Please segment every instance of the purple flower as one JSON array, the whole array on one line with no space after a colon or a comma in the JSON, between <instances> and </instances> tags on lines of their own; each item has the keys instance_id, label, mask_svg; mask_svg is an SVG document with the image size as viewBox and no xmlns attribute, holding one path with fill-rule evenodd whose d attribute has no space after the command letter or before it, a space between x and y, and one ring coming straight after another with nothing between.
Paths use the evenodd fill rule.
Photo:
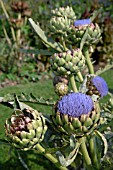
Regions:
<instances>
[{"instance_id":1,"label":"purple flower","mask_svg":"<svg viewBox=\"0 0 113 170\"><path fill-rule=\"evenodd\" d=\"M74 26L80 26L87 25L91 24L91 22L90 18L86 19L77 20L74 22Z\"/></svg>"},{"instance_id":2,"label":"purple flower","mask_svg":"<svg viewBox=\"0 0 113 170\"><path fill-rule=\"evenodd\" d=\"M58 110L61 114L68 114L70 116L74 117L78 117L82 115L83 114L87 114L92 111L92 110L94 107L93 101L92 100L89 96L82 93L70 93L67 95L63 96L61 100L59 101L57 106Z\"/></svg>"},{"instance_id":3,"label":"purple flower","mask_svg":"<svg viewBox=\"0 0 113 170\"><path fill-rule=\"evenodd\" d=\"M106 96L108 92L108 88L107 84L103 78L99 76L94 76L96 77L92 78L91 82L92 80L92 82L95 86L99 92L101 96L101 97Z\"/></svg>"}]
</instances>

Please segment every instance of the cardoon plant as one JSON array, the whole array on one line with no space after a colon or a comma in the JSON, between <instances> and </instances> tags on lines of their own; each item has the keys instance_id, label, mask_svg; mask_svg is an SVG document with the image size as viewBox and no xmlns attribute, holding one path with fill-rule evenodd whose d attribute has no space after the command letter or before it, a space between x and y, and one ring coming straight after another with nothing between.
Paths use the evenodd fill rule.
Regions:
<instances>
[{"instance_id":1,"label":"cardoon plant","mask_svg":"<svg viewBox=\"0 0 113 170\"><path fill-rule=\"evenodd\" d=\"M101 39L101 31L99 27L96 23L92 23L100 10L95 12L89 19L77 19L74 12L71 7L59 8L52 11L52 16L50 20L50 26L49 26L51 38L46 36L45 32L40 27L38 23L36 24L30 17L29 21L33 29L41 40L47 47L50 55L50 62L54 77L53 82L55 91L58 96L57 101L48 100L35 96L32 94L29 96L25 95L19 96L15 95L8 98L3 97L0 102L14 106L14 113L10 118L6 120L5 126L7 139L10 144L18 149L24 150L33 149L37 150L53 163L60 169L67 170L75 163L75 169L78 168L77 160L81 168L88 170L101 169L103 155L104 157L107 152L107 141L105 137L104 132L111 124L108 123L113 119L108 119L107 114L102 113L105 111L109 111L110 115L112 106L108 109L108 104L103 106L102 110L100 106L100 99L108 94L108 86L104 79L98 75L101 71L94 73L94 69L92 61L89 55L89 49ZM52 106L52 113L48 116L35 110L22 102L29 101ZM107 66L102 72L109 69ZM41 50L43 53L48 51ZM88 70L85 76L86 68ZM57 36L58 40L55 41ZM76 86L76 80L78 83Z\"/></svg>"}]
</instances>

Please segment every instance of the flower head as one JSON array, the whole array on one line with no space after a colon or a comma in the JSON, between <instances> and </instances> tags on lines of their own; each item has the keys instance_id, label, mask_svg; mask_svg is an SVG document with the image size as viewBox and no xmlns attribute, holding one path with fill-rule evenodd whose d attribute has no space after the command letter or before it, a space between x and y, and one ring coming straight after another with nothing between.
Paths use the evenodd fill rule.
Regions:
<instances>
[{"instance_id":1,"label":"flower head","mask_svg":"<svg viewBox=\"0 0 113 170\"><path fill-rule=\"evenodd\" d=\"M95 76L95 77L91 79L92 82L99 92L101 96L101 97L106 96L108 92L108 88L107 84L103 78L99 76Z\"/></svg>"},{"instance_id":2,"label":"flower head","mask_svg":"<svg viewBox=\"0 0 113 170\"><path fill-rule=\"evenodd\" d=\"M35 110L27 109L23 109L25 110L15 110L15 114L13 114L10 118L6 120L5 126L6 130L6 135L9 142L15 147L19 149L26 150L27 150L35 146L35 144L39 143L40 142L44 139L44 135L47 129L47 127L45 123L45 119L41 114L41 113Z\"/></svg>"},{"instance_id":3,"label":"flower head","mask_svg":"<svg viewBox=\"0 0 113 170\"><path fill-rule=\"evenodd\" d=\"M57 106L58 110L61 114L68 114L70 116L74 117L78 117L82 115L83 114L87 114L92 111L92 110L94 107L94 105L92 99L87 95L80 93L70 93L70 94L63 96L61 100L59 101Z\"/></svg>"},{"instance_id":4,"label":"flower head","mask_svg":"<svg viewBox=\"0 0 113 170\"><path fill-rule=\"evenodd\" d=\"M74 26L80 26L92 24L91 23L90 17L89 19L85 19L77 20L74 22Z\"/></svg>"}]
</instances>

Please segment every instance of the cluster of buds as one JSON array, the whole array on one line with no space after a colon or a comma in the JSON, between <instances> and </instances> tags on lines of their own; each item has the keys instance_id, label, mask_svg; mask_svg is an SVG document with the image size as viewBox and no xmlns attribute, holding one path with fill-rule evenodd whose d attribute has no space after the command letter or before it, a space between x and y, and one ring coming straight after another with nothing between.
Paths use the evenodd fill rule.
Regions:
<instances>
[{"instance_id":1,"label":"cluster of buds","mask_svg":"<svg viewBox=\"0 0 113 170\"><path fill-rule=\"evenodd\" d=\"M72 43L76 43L80 44L80 43L82 39L84 34L85 34L86 30L88 30L87 35L85 42L86 45L91 45L96 43L99 42L100 38L101 40L101 31L97 23L93 24L94 23L91 23L90 19L84 19L82 20L77 20L75 21L73 26L71 28L71 32L69 36L69 38Z\"/></svg>"},{"instance_id":2,"label":"cluster of buds","mask_svg":"<svg viewBox=\"0 0 113 170\"><path fill-rule=\"evenodd\" d=\"M20 1L16 2L13 2L11 6L12 10L18 13L21 13L23 17L24 16L29 16L27 17L31 16L31 10L29 8L27 3Z\"/></svg>"},{"instance_id":3,"label":"cluster of buds","mask_svg":"<svg viewBox=\"0 0 113 170\"><path fill-rule=\"evenodd\" d=\"M87 134L91 133L96 127L104 122L103 118L100 118L100 111L97 104L93 102L93 101L90 96L87 95L82 93L70 93L68 94L63 96L57 103L55 107L55 111L52 116L51 114L51 119L53 123L54 128L58 130L57 131L67 135L75 134L76 136L80 137Z\"/></svg>"},{"instance_id":4,"label":"cluster of buds","mask_svg":"<svg viewBox=\"0 0 113 170\"><path fill-rule=\"evenodd\" d=\"M65 37L69 36L68 35L69 30L70 31L71 20L66 17L68 16L60 17L55 16L51 18L49 27L52 33L59 35L58 34L65 36L63 37Z\"/></svg>"},{"instance_id":5,"label":"cluster of buds","mask_svg":"<svg viewBox=\"0 0 113 170\"><path fill-rule=\"evenodd\" d=\"M85 64L85 59L80 49L75 49L77 50L69 50L66 52L59 53L55 53L51 58L51 63L52 69L56 75L66 75L75 74L80 70L84 68Z\"/></svg>"},{"instance_id":6,"label":"cluster of buds","mask_svg":"<svg viewBox=\"0 0 113 170\"><path fill-rule=\"evenodd\" d=\"M51 11L52 15L54 16L61 17L65 17L65 16L70 19L73 20L77 19L76 18L75 13L72 8L72 7L67 6L65 9L64 7L56 8L56 9Z\"/></svg>"},{"instance_id":7,"label":"cluster of buds","mask_svg":"<svg viewBox=\"0 0 113 170\"><path fill-rule=\"evenodd\" d=\"M49 27L52 33L52 34L56 35L55 34L59 35L59 34L65 37L67 37L69 32L71 31L71 26L76 18L75 14L72 8L72 7L67 6L66 8L62 7L56 9L51 11L52 13L52 18L50 20L50 25Z\"/></svg>"},{"instance_id":8,"label":"cluster of buds","mask_svg":"<svg viewBox=\"0 0 113 170\"><path fill-rule=\"evenodd\" d=\"M19 110L16 110L14 114L10 117L12 118L7 119L5 124L6 130L6 135L8 140L12 145L18 149L27 150L32 148L35 147L36 144L41 142L44 138L44 135L47 129L47 127L45 123L45 119L38 111L34 110L24 109L23 111Z\"/></svg>"}]
</instances>

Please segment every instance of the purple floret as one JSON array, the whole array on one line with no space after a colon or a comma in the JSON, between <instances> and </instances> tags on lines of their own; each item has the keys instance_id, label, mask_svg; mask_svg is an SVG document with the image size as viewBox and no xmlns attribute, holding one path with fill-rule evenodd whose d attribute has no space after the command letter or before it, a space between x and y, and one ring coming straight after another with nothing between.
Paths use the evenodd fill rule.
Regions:
<instances>
[{"instance_id":1,"label":"purple floret","mask_svg":"<svg viewBox=\"0 0 113 170\"><path fill-rule=\"evenodd\" d=\"M74 22L74 26L80 26L87 25L91 24L91 20L89 19L80 19L82 20L77 20Z\"/></svg>"},{"instance_id":2,"label":"purple floret","mask_svg":"<svg viewBox=\"0 0 113 170\"><path fill-rule=\"evenodd\" d=\"M63 96L61 100L59 101L57 106L58 110L61 114L68 114L70 116L74 117L78 117L82 115L83 114L87 114L92 111L92 110L94 107L94 105L92 99L91 100L90 96L77 92L79 93L70 93L67 95Z\"/></svg>"},{"instance_id":3,"label":"purple floret","mask_svg":"<svg viewBox=\"0 0 113 170\"><path fill-rule=\"evenodd\" d=\"M97 77L92 78L92 82L95 86L99 92L101 96L101 97L106 96L108 92L108 88L107 84L103 78L99 76L95 76Z\"/></svg>"}]
</instances>

